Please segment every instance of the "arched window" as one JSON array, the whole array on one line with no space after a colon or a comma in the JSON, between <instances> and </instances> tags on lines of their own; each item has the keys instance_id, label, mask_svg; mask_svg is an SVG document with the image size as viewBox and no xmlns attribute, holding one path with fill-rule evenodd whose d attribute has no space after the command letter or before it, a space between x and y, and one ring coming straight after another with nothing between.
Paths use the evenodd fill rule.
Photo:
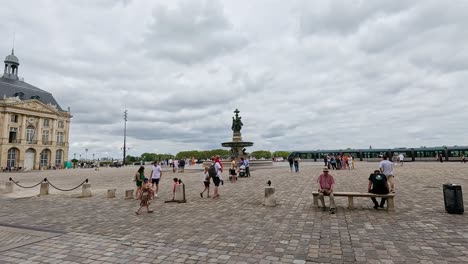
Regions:
<instances>
[{"instance_id":1,"label":"arched window","mask_svg":"<svg viewBox=\"0 0 468 264\"><path fill-rule=\"evenodd\" d=\"M16 163L18 155L18 149L14 148L10 148L8 151L7 160L7 167L14 168L16 165Z\"/></svg>"},{"instance_id":2,"label":"arched window","mask_svg":"<svg viewBox=\"0 0 468 264\"><path fill-rule=\"evenodd\" d=\"M34 138L35 134L35 128L31 125L27 127L26 132L26 143L30 143L29 144L33 143Z\"/></svg>"},{"instance_id":3,"label":"arched window","mask_svg":"<svg viewBox=\"0 0 468 264\"><path fill-rule=\"evenodd\" d=\"M62 165L63 161L63 150L57 150L56 153L55 165L58 166Z\"/></svg>"},{"instance_id":4,"label":"arched window","mask_svg":"<svg viewBox=\"0 0 468 264\"><path fill-rule=\"evenodd\" d=\"M48 167L49 165L49 152L51 152L47 149L44 149L40 154L40 166L43 167Z\"/></svg>"}]
</instances>

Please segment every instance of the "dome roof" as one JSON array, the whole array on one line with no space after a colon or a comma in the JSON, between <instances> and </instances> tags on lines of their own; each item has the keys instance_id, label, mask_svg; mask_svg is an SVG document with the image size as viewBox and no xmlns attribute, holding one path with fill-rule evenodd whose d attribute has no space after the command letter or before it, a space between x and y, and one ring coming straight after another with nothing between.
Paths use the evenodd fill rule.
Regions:
<instances>
[{"instance_id":1,"label":"dome roof","mask_svg":"<svg viewBox=\"0 0 468 264\"><path fill-rule=\"evenodd\" d=\"M19 64L19 61L18 56L17 58L14 54L14 50L12 50L12 54L11 54L7 56L6 57L4 62L6 63L9 62Z\"/></svg>"}]
</instances>

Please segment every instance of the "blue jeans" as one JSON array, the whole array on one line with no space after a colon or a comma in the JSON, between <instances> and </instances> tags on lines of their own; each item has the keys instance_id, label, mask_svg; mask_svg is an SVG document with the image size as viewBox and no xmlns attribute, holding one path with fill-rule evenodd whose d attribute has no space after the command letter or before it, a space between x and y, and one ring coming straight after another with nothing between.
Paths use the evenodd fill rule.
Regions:
<instances>
[{"instance_id":1,"label":"blue jeans","mask_svg":"<svg viewBox=\"0 0 468 264\"><path fill-rule=\"evenodd\" d=\"M294 164L295 170L295 172L298 172L299 170L299 164L295 163L297 164Z\"/></svg>"}]
</instances>

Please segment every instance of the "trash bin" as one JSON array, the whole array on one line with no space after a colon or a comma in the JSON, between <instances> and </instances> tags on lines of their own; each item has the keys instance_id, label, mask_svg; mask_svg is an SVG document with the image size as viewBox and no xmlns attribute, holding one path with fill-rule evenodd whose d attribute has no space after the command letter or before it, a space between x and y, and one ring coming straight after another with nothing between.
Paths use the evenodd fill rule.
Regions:
<instances>
[{"instance_id":1,"label":"trash bin","mask_svg":"<svg viewBox=\"0 0 468 264\"><path fill-rule=\"evenodd\" d=\"M445 208L448 213L455 214L463 214L464 212L463 200L462 191L461 185L457 184L454 184L448 183L443 185L444 200Z\"/></svg>"}]
</instances>

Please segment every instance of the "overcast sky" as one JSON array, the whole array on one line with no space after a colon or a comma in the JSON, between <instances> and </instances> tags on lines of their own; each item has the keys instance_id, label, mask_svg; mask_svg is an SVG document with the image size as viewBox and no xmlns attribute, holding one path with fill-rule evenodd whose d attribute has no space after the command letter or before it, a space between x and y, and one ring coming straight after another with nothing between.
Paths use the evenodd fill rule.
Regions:
<instances>
[{"instance_id":1,"label":"overcast sky","mask_svg":"<svg viewBox=\"0 0 468 264\"><path fill-rule=\"evenodd\" d=\"M234 0L230 1L133 1L129 0L49 1L1 1L0 54L10 54L15 31L15 52L20 61L19 75L27 82L52 93L63 109L70 107L73 115L70 136L70 158L75 153L85 155L85 148L89 149L88 155L121 157L123 142L123 110L128 108L127 141L130 156L145 152L176 154L180 150L221 148L220 143L232 139L231 123L234 109L238 108L244 124L242 131L243 140L256 144L247 151L313 149L410 147L452 145L467 145L468 63L468 1L353 1L349 0L335 1Z\"/></svg>"}]
</instances>

